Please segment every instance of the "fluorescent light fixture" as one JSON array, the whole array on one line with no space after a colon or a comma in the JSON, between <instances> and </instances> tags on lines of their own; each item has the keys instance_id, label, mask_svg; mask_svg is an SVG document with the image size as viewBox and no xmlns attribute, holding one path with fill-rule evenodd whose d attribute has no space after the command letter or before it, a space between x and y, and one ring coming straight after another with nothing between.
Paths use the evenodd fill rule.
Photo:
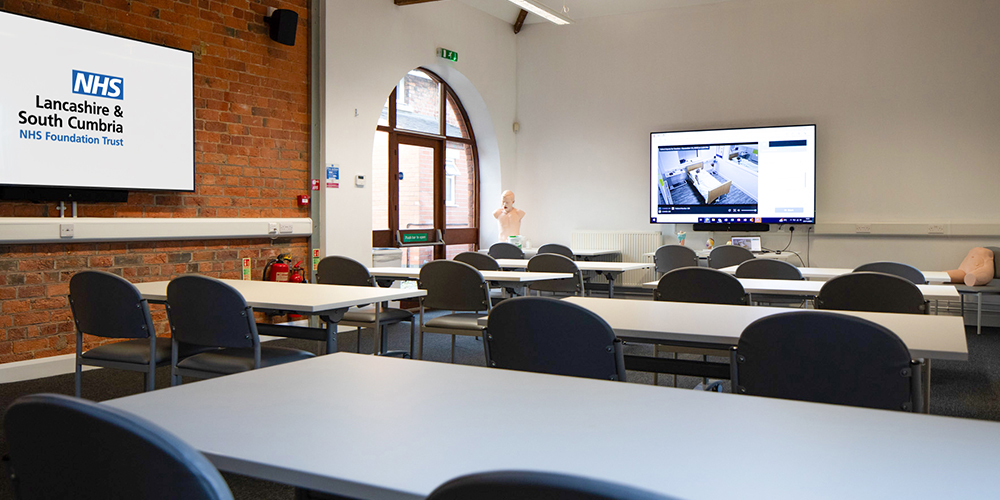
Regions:
<instances>
[{"instance_id":1,"label":"fluorescent light fixture","mask_svg":"<svg viewBox=\"0 0 1000 500\"><path fill-rule=\"evenodd\" d=\"M508 0L512 3L527 11L535 14L557 25L564 25L571 24L573 21L564 15L546 6L537 0Z\"/></svg>"}]
</instances>

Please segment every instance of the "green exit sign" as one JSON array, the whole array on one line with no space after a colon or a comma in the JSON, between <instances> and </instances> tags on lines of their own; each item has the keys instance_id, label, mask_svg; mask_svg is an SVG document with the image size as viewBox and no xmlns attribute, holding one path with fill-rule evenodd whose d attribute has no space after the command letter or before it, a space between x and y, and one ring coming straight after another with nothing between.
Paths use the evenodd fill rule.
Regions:
<instances>
[{"instance_id":1,"label":"green exit sign","mask_svg":"<svg viewBox=\"0 0 1000 500\"><path fill-rule=\"evenodd\" d=\"M412 234L403 234L402 237L404 243L427 242L428 240L428 233L414 233Z\"/></svg>"},{"instance_id":2,"label":"green exit sign","mask_svg":"<svg viewBox=\"0 0 1000 500\"><path fill-rule=\"evenodd\" d=\"M438 54L441 58L447 59L454 62L458 62L458 54L457 52L442 48L440 48Z\"/></svg>"}]
</instances>

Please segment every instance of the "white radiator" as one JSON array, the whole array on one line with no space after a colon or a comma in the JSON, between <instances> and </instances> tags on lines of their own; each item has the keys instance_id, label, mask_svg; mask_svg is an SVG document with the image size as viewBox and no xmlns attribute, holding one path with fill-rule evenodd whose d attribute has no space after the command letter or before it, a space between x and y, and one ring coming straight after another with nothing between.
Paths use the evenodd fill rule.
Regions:
<instances>
[{"instance_id":1,"label":"white radiator","mask_svg":"<svg viewBox=\"0 0 1000 500\"><path fill-rule=\"evenodd\" d=\"M652 257L643 255L653 253L662 243L663 238L661 233L657 231L633 231L625 232L603 231L576 231L571 234L571 248L578 249L612 249L621 251L621 262L652 262ZM616 286L639 286L645 282L656 280L655 271L651 268L646 270L626 271L621 277L616 279ZM591 282L600 283L607 283L606 279L602 277L595 277ZM605 260L598 257L593 260Z\"/></svg>"}]
</instances>

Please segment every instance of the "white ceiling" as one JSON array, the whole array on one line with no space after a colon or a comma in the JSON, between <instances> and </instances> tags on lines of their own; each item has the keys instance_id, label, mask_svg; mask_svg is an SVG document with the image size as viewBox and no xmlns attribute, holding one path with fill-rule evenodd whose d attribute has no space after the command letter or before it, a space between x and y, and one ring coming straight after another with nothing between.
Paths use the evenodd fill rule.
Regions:
<instances>
[{"instance_id":1,"label":"white ceiling","mask_svg":"<svg viewBox=\"0 0 1000 500\"><path fill-rule=\"evenodd\" d=\"M725 2L733 0L539 0L544 4L554 10L565 13L568 18L575 20L612 15L646 12L674 7ZM457 0L462 3L471 6L512 24L516 21L520 8L506 0ZM540 17L530 13L525 20L525 24L547 22Z\"/></svg>"}]
</instances>

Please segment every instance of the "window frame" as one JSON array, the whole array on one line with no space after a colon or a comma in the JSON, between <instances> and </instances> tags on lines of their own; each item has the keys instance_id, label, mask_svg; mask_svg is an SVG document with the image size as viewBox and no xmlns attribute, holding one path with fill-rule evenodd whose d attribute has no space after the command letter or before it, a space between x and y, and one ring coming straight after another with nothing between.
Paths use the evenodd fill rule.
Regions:
<instances>
[{"instance_id":1,"label":"window frame","mask_svg":"<svg viewBox=\"0 0 1000 500\"><path fill-rule=\"evenodd\" d=\"M480 205L479 201L480 179L478 151L473 129L461 101L450 85L433 72L423 67L414 69L423 73L439 84L440 93L439 130L436 134L397 128L397 94L400 85L394 87L388 99L389 106L388 119L389 125L378 125L376 131L388 133L388 230L372 230L372 247L398 247L395 236L399 223L399 188L398 184L399 162L398 149L401 142L406 144L435 142L440 153L435 155L434 178L434 229L441 229L446 245L470 244L479 249ZM470 227L446 228L446 210L457 205L447 203L446 196L447 182L445 150L449 142L461 143L471 147L473 196L471 203L473 210L473 223ZM461 121L459 129L463 128L469 137L447 136L448 120L447 110L449 97L454 105L456 118ZM444 245L434 246L434 259L444 258L446 250Z\"/></svg>"}]
</instances>

